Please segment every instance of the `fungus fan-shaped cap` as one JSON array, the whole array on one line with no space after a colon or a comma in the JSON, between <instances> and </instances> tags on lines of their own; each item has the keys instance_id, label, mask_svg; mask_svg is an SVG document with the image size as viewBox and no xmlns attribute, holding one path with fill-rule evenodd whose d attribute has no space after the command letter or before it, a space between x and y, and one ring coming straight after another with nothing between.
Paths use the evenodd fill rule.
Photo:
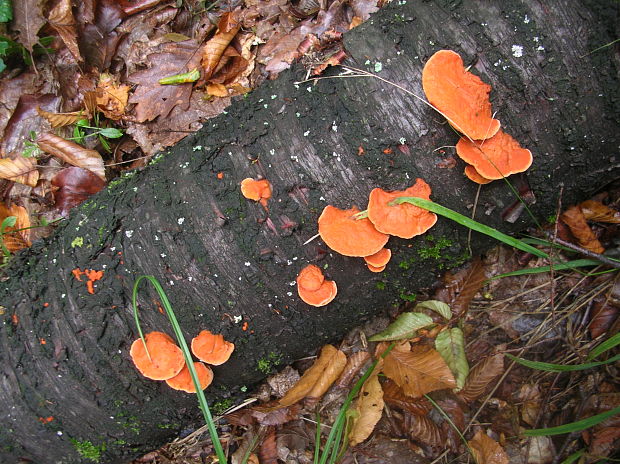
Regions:
<instances>
[{"instance_id":1,"label":"fungus fan-shaped cap","mask_svg":"<svg viewBox=\"0 0 620 464\"><path fill-rule=\"evenodd\" d=\"M490 183L493 180L485 178L479 174L475 167L471 165L467 165L464 170L464 172L465 176L474 182L483 185Z\"/></svg>"},{"instance_id":2,"label":"fungus fan-shaped cap","mask_svg":"<svg viewBox=\"0 0 620 464\"><path fill-rule=\"evenodd\" d=\"M459 157L469 164L473 166L481 177L491 180L500 179L509 175L522 172L528 169L531 165L533 161L532 153L528 150L521 147L519 143L512 137L503 131L499 131L496 135L491 138L481 142L475 141L473 142L465 138L461 138L456 146L456 150Z\"/></svg>"},{"instance_id":3,"label":"fungus fan-shaped cap","mask_svg":"<svg viewBox=\"0 0 620 464\"><path fill-rule=\"evenodd\" d=\"M458 131L474 140L482 140L493 136L500 129L500 120L493 119L489 97L491 86L485 83L477 76L465 70L462 59L456 52L449 50L439 50L427 61L422 74L422 85L428 101L447 118L450 124Z\"/></svg>"},{"instance_id":4,"label":"fungus fan-shaped cap","mask_svg":"<svg viewBox=\"0 0 620 464\"><path fill-rule=\"evenodd\" d=\"M333 300L337 294L337 286L335 281L324 280L320 287L314 291L310 291L298 285L298 294L303 301L308 304L317 307L325 306Z\"/></svg>"},{"instance_id":5,"label":"fungus fan-shaped cap","mask_svg":"<svg viewBox=\"0 0 620 464\"><path fill-rule=\"evenodd\" d=\"M144 344L140 338L134 341L130 349L130 355L137 369L146 377L153 380L166 380L175 376L180 372L185 364L185 361L181 349L174 343L173 339L164 333L155 331L145 335L146 345L149 355L145 349Z\"/></svg>"},{"instance_id":6,"label":"fungus fan-shaped cap","mask_svg":"<svg viewBox=\"0 0 620 464\"><path fill-rule=\"evenodd\" d=\"M189 393L197 393L187 365L186 364L176 376L166 380L166 382L171 388ZM194 362L194 367L202 390L208 387L212 382L214 376L212 370L207 366L201 362Z\"/></svg>"},{"instance_id":7,"label":"fungus fan-shaped cap","mask_svg":"<svg viewBox=\"0 0 620 464\"><path fill-rule=\"evenodd\" d=\"M347 210L342 210L328 204L324 209L318 220L318 230L321 237L325 244L335 251L345 256L362 257L371 255L379 251L388 241L389 235L379 232L371 222L366 218L356 220L355 215L360 212L355 206Z\"/></svg>"},{"instance_id":8,"label":"fungus fan-shaped cap","mask_svg":"<svg viewBox=\"0 0 620 464\"><path fill-rule=\"evenodd\" d=\"M220 365L226 362L230 357L235 348L234 344L225 340L222 334L212 334L209 330L204 330L199 333L199 335L193 338L191 344L191 351L196 357L207 364L216 365Z\"/></svg>"},{"instance_id":9,"label":"fungus fan-shaped cap","mask_svg":"<svg viewBox=\"0 0 620 464\"><path fill-rule=\"evenodd\" d=\"M255 201L266 200L271 198L272 190L271 183L266 179L256 180L252 178L245 178L241 183L241 191L244 197L251 200Z\"/></svg>"},{"instance_id":10,"label":"fungus fan-shaped cap","mask_svg":"<svg viewBox=\"0 0 620 464\"><path fill-rule=\"evenodd\" d=\"M367 267L371 272L378 273L383 271L386 267L386 265L380 266L374 266L370 264L366 263Z\"/></svg>"},{"instance_id":11,"label":"fungus fan-shaped cap","mask_svg":"<svg viewBox=\"0 0 620 464\"><path fill-rule=\"evenodd\" d=\"M297 285L308 291L315 291L319 289L325 280L322 271L319 267L315 265L310 264L301 270L296 279Z\"/></svg>"},{"instance_id":12,"label":"fungus fan-shaped cap","mask_svg":"<svg viewBox=\"0 0 620 464\"><path fill-rule=\"evenodd\" d=\"M368 207L368 219L374 224L375 228L381 232L403 238L408 239L425 232L437 222L437 216L433 213L408 203L393 205L388 204L394 199L400 197L415 197L430 200L431 188L423 179L418 178L414 185L403 191L385 191L379 188L375 188L370 192Z\"/></svg>"},{"instance_id":13,"label":"fungus fan-shaped cap","mask_svg":"<svg viewBox=\"0 0 620 464\"><path fill-rule=\"evenodd\" d=\"M374 254L363 258L370 269L370 267L378 268L382 267L384 268L390 260L392 255L391 250L387 248L382 248L381 250Z\"/></svg>"}]
</instances>

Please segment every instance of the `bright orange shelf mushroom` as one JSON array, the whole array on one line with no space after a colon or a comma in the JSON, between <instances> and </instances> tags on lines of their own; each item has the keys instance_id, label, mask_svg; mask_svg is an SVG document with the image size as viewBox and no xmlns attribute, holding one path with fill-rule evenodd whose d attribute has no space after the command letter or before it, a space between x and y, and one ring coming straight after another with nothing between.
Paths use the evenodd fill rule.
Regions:
<instances>
[{"instance_id":1,"label":"bright orange shelf mushroom","mask_svg":"<svg viewBox=\"0 0 620 464\"><path fill-rule=\"evenodd\" d=\"M471 180L476 183L483 185L492 182L492 180L491 179L487 179L480 175L474 166L470 165L467 165L464 170L464 174Z\"/></svg>"},{"instance_id":2,"label":"bright orange shelf mushroom","mask_svg":"<svg viewBox=\"0 0 620 464\"><path fill-rule=\"evenodd\" d=\"M263 206L266 206L267 200L272 196L272 187L269 181L265 179L256 180L251 178L245 178L241 183L241 192L245 198L255 201L260 201Z\"/></svg>"},{"instance_id":3,"label":"bright orange shelf mushroom","mask_svg":"<svg viewBox=\"0 0 620 464\"><path fill-rule=\"evenodd\" d=\"M192 338L191 347L192 353L203 362L213 365L220 365L226 362L230 357L235 348L234 344L225 340L222 334L213 334L207 330L202 330L197 337Z\"/></svg>"},{"instance_id":4,"label":"bright orange shelf mushroom","mask_svg":"<svg viewBox=\"0 0 620 464\"><path fill-rule=\"evenodd\" d=\"M456 150L459 157L469 164L473 166L478 173L483 177L491 180L500 179L509 175L522 172L528 169L531 165L533 161L532 153L528 150L521 147L515 139L503 131L499 131L495 136L482 142L477 142L473 143L469 140L465 138L460 139L456 146Z\"/></svg>"},{"instance_id":5,"label":"bright orange shelf mushroom","mask_svg":"<svg viewBox=\"0 0 620 464\"><path fill-rule=\"evenodd\" d=\"M337 286L335 281L324 280L320 287L314 291L310 291L298 285L298 294L304 302L312 306L319 307L327 305L334 299L337 294Z\"/></svg>"},{"instance_id":6,"label":"bright orange shelf mushroom","mask_svg":"<svg viewBox=\"0 0 620 464\"><path fill-rule=\"evenodd\" d=\"M322 240L333 250L345 256L360 257L368 256L376 253L383 248L390 236L380 232L375 227L367 218L356 219L355 215L360 212L355 206L347 210L342 210L328 204L324 209L318 220L318 230Z\"/></svg>"},{"instance_id":7,"label":"bright orange shelf mushroom","mask_svg":"<svg viewBox=\"0 0 620 464\"><path fill-rule=\"evenodd\" d=\"M492 118L491 106L488 94L491 90L491 86L485 83L477 76L465 70L462 59L456 52L449 50L439 50L427 61L422 74L422 85L428 101L447 118L450 124L458 131L474 140L481 140L489 138L496 134L500 127L500 121Z\"/></svg>"},{"instance_id":8,"label":"bright orange shelf mushroom","mask_svg":"<svg viewBox=\"0 0 620 464\"><path fill-rule=\"evenodd\" d=\"M408 203L393 205L388 204L394 199L400 197L415 197L430 200L431 188L424 180L418 178L414 185L403 191L385 191L377 187L371 191L367 210L369 219L377 230L384 233L407 239L420 235L432 227L437 222L437 216L433 213Z\"/></svg>"},{"instance_id":9,"label":"bright orange shelf mushroom","mask_svg":"<svg viewBox=\"0 0 620 464\"><path fill-rule=\"evenodd\" d=\"M166 380L175 376L183 369L185 362L181 349L174 343L173 339L166 334L161 332L154 331L145 335L146 344L150 358L145 349L144 344L140 338L134 341L130 350L130 355L137 369L146 377L153 380Z\"/></svg>"},{"instance_id":10,"label":"bright orange shelf mushroom","mask_svg":"<svg viewBox=\"0 0 620 464\"><path fill-rule=\"evenodd\" d=\"M310 264L300 271L296 279L297 285L309 291L315 291L319 289L323 283L325 279L323 274L321 270L318 266Z\"/></svg>"},{"instance_id":11,"label":"bright orange shelf mushroom","mask_svg":"<svg viewBox=\"0 0 620 464\"><path fill-rule=\"evenodd\" d=\"M370 264L367 263L367 266L370 271L376 273L382 272L386 267L386 265L380 266L374 266Z\"/></svg>"},{"instance_id":12,"label":"bright orange shelf mushroom","mask_svg":"<svg viewBox=\"0 0 620 464\"><path fill-rule=\"evenodd\" d=\"M186 364L181 371L176 376L166 380L166 382L171 388L189 393L196 393L195 385L192 380L190 372ZM201 362L194 362L194 366L202 390L208 387L212 382L214 376L212 370L207 366Z\"/></svg>"},{"instance_id":13,"label":"bright orange shelf mushroom","mask_svg":"<svg viewBox=\"0 0 620 464\"><path fill-rule=\"evenodd\" d=\"M392 255L391 250L387 248L383 248L378 252L370 256L364 257L364 259L367 265L377 268L381 267L385 267L390 260Z\"/></svg>"}]
</instances>

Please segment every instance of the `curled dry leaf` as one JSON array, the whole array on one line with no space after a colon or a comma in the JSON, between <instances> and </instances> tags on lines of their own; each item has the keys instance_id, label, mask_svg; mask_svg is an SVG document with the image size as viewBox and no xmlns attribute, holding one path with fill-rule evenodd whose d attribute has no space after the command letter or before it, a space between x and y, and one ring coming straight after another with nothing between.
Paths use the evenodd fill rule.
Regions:
<instances>
[{"instance_id":1,"label":"curled dry leaf","mask_svg":"<svg viewBox=\"0 0 620 464\"><path fill-rule=\"evenodd\" d=\"M77 41L77 29L72 10L72 5L71 0L60 0L52 10L50 10L48 18L50 24L58 33L70 52L77 61L82 61L82 60Z\"/></svg>"},{"instance_id":2,"label":"curled dry leaf","mask_svg":"<svg viewBox=\"0 0 620 464\"><path fill-rule=\"evenodd\" d=\"M55 194L55 205L63 216L67 215L70 209L78 205L84 201L89 197L104 188L106 184L103 180L91 172L85 169L77 167L69 167L59 172L52 180L52 185L58 188Z\"/></svg>"},{"instance_id":3,"label":"curled dry leaf","mask_svg":"<svg viewBox=\"0 0 620 464\"><path fill-rule=\"evenodd\" d=\"M74 166L86 169L92 172L105 182L105 172L103 159L99 153L95 150L85 148L75 143L50 133L44 133L38 137L37 142L41 150L54 156Z\"/></svg>"},{"instance_id":4,"label":"curled dry leaf","mask_svg":"<svg viewBox=\"0 0 620 464\"><path fill-rule=\"evenodd\" d=\"M507 454L500 445L481 430L478 430L473 439L468 442L469 446L473 453L477 464L509 464L509 460Z\"/></svg>"},{"instance_id":5,"label":"curled dry leaf","mask_svg":"<svg viewBox=\"0 0 620 464\"><path fill-rule=\"evenodd\" d=\"M97 108L108 118L112 120L118 121L124 116L128 100L129 86L125 85L120 85L113 76L105 73L101 75L96 91L96 100Z\"/></svg>"},{"instance_id":6,"label":"curled dry leaf","mask_svg":"<svg viewBox=\"0 0 620 464\"><path fill-rule=\"evenodd\" d=\"M594 233L588 224L584 215L579 206L574 206L569 208L561 214L560 218L570 229L572 233L578 241L580 246L590 251L597 253L603 253L605 249L596 237Z\"/></svg>"},{"instance_id":7,"label":"curled dry leaf","mask_svg":"<svg viewBox=\"0 0 620 464\"><path fill-rule=\"evenodd\" d=\"M317 398L323 395L337 378L343 370L346 364L346 357L344 353L331 345L325 345L322 349L319 357L315 362L303 375L297 384L290 389L283 398L278 401L281 406L289 406L297 402L306 397L310 397Z\"/></svg>"},{"instance_id":8,"label":"curled dry leaf","mask_svg":"<svg viewBox=\"0 0 620 464\"><path fill-rule=\"evenodd\" d=\"M378 378L378 375L382 367L382 360L379 360L372 373L365 381L360 391L352 411L353 422L351 430L348 436L350 446L354 446L364 441L369 437L378 421L380 420L384 406L383 391Z\"/></svg>"},{"instance_id":9,"label":"curled dry leaf","mask_svg":"<svg viewBox=\"0 0 620 464\"><path fill-rule=\"evenodd\" d=\"M53 128L63 127L74 124L78 121L85 118L84 112L80 111L71 112L67 113L55 113L44 110L37 106L37 111L39 115L47 120Z\"/></svg>"},{"instance_id":10,"label":"curled dry leaf","mask_svg":"<svg viewBox=\"0 0 620 464\"><path fill-rule=\"evenodd\" d=\"M471 301L477 292L481 289L483 284L486 279L484 268L480 259L476 259L467 267L459 271L455 274L448 273L443 277L444 285L435 293L435 299L442 301L448 304L456 316L462 316L467 310Z\"/></svg>"},{"instance_id":11,"label":"curled dry leaf","mask_svg":"<svg viewBox=\"0 0 620 464\"><path fill-rule=\"evenodd\" d=\"M26 229L31 225L29 216L27 211L23 206L13 205L8 209L4 204L0 204L0 224L8 217L14 216L16 219L14 226L5 228L4 233L1 238L3 244L9 252L13 253L21 249L29 247L31 245L30 238L30 229Z\"/></svg>"},{"instance_id":12,"label":"curled dry leaf","mask_svg":"<svg viewBox=\"0 0 620 464\"><path fill-rule=\"evenodd\" d=\"M470 402L481 396L492 381L502 374L504 370L504 354L499 353L485 359L474 367L470 372L464 387L458 394L465 402Z\"/></svg>"},{"instance_id":13,"label":"curled dry leaf","mask_svg":"<svg viewBox=\"0 0 620 464\"><path fill-rule=\"evenodd\" d=\"M445 435L438 425L426 415L420 415L405 413L403 423L403 427L412 439L420 443L434 447L442 447L445 443Z\"/></svg>"},{"instance_id":14,"label":"curled dry leaf","mask_svg":"<svg viewBox=\"0 0 620 464\"><path fill-rule=\"evenodd\" d=\"M202 57L203 77L206 81L213 75L221 58L229 44L240 29L240 25L234 12L227 12L222 15L218 24L218 30L215 36L210 39L205 45L202 50Z\"/></svg>"},{"instance_id":15,"label":"curled dry leaf","mask_svg":"<svg viewBox=\"0 0 620 464\"><path fill-rule=\"evenodd\" d=\"M364 364L370 359L370 353L367 351L357 351L348 357L347 362L336 384L336 388L347 388L350 384L352 380L357 374L361 369Z\"/></svg>"},{"instance_id":16,"label":"curled dry leaf","mask_svg":"<svg viewBox=\"0 0 620 464\"><path fill-rule=\"evenodd\" d=\"M590 221L619 224L620 222L620 212L601 203L600 201L589 200L578 204L586 220Z\"/></svg>"},{"instance_id":17,"label":"curled dry leaf","mask_svg":"<svg viewBox=\"0 0 620 464\"><path fill-rule=\"evenodd\" d=\"M36 159L18 156L13 159L9 158L0 159L0 178L1 178L27 185L31 187L35 187L39 178L39 173L37 169Z\"/></svg>"}]
</instances>

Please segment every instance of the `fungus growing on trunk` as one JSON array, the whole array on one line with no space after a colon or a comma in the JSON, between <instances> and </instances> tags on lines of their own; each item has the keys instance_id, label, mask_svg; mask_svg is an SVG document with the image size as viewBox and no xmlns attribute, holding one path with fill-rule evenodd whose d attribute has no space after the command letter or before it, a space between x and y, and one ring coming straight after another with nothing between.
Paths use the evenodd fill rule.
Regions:
<instances>
[{"instance_id":1,"label":"fungus growing on trunk","mask_svg":"<svg viewBox=\"0 0 620 464\"><path fill-rule=\"evenodd\" d=\"M222 334L213 334L207 330L202 330L197 337L192 338L191 347L192 353L203 362L213 365L220 365L226 362L230 357L235 348L234 344L225 340Z\"/></svg>"},{"instance_id":2,"label":"fungus growing on trunk","mask_svg":"<svg viewBox=\"0 0 620 464\"><path fill-rule=\"evenodd\" d=\"M371 272L378 273L383 271L386 267L386 265L380 266L374 266L370 264L367 263L367 267Z\"/></svg>"},{"instance_id":3,"label":"fungus growing on trunk","mask_svg":"<svg viewBox=\"0 0 620 464\"><path fill-rule=\"evenodd\" d=\"M512 137L503 131L499 131L495 136L482 142L475 141L473 142L465 138L461 138L456 146L456 150L459 157L469 164L473 166L481 177L492 180L500 179L509 175L522 172L526 170L531 166L533 159L532 154L529 150L522 148L518 142Z\"/></svg>"},{"instance_id":4,"label":"fungus growing on trunk","mask_svg":"<svg viewBox=\"0 0 620 464\"><path fill-rule=\"evenodd\" d=\"M139 338L133 342L130 351L130 355L137 369L146 377L153 380L166 380L175 376L183 369L185 362L181 349L174 343L173 339L164 333L155 331L145 335L147 353L143 341Z\"/></svg>"},{"instance_id":5,"label":"fungus growing on trunk","mask_svg":"<svg viewBox=\"0 0 620 464\"><path fill-rule=\"evenodd\" d=\"M171 388L189 393L197 393L187 365L185 365L181 371L176 376L166 380L166 382ZM203 390L210 385L213 379L213 373L211 369L201 362L194 362L194 367L202 390Z\"/></svg>"},{"instance_id":6,"label":"fungus growing on trunk","mask_svg":"<svg viewBox=\"0 0 620 464\"><path fill-rule=\"evenodd\" d=\"M307 265L299 274L296 280L297 284L298 294L303 301L308 304L316 307L320 307L328 304L334 299L337 293L337 286L335 281L326 281L320 268L314 265Z\"/></svg>"},{"instance_id":7,"label":"fungus growing on trunk","mask_svg":"<svg viewBox=\"0 0 620 464\"><path fill-rule=\"evenodd\" d=\"M476 183L483 185L492 182L492 180L491 179L487 179L480 175L474 166L470 165L467 165L464 170L464 174L471 180Z\"/></svg>"},{"instance_id":8,"label":"fungus growing on trunk","mask_svg":"<svg viewBox=\"0 0 620 464\"><path fill-rule=\"evenodd\" d=\"M409 239L425 232L436 223L437 218L435 214L423 209L407 203L389 205L397 197L415 197L430 200L431 188L423 179L418 178L414 185L403 191L385 191L377 187L371 191L367 210L369 219L377 230L385 234L389 234L402 238Z\"/></svg>"},{"instance_id":9,"label":"fungus growing on trunk","mask_svg":"<svg viewBox=\"0 0 620 464\"><path fill-rule=\"evenodd\" d=\"M477 76L465 70L462 59L456 52L449 50L439 50L427 61L422 74L422 85L428 101L447 118L449 123L457 130L471 139L480 140L489 138L496 134L500 127L500 121L492 118L491 106L488 95L491 90L491 86L485 83Z\"/></svg>"},{"instance_id":10,"label":"fungus growing on trunk","mask_svg":"<svg viewBox=\"0 0 620 464\"><path fill-rule=\"evenodd\" d=\"M267 201L272 196L272 188L269 181L265 179L256 180L251 178L245 178L241 183L241 191L244 197L251 200L259 202L266 207Z\"/></svg>"},{"instance_id":11,"label":"fungus growing on trunk","mask_svg":"<svg viewBox=\"0 0 620 464\"><path fill-rule=\"evenodd\" d=\"M342 210L328 204L324 209L318 220L318 232L325 244L335 251L345 256L360 257L368 256L377 253L387 242L390 236L378 231L368 218L357 219L355 215L360 212L355 206L347 210Z\"/></svg>"},{"instance_id":12,"label":"fungus growing on trunk","mask_svg":"<svg viewBox=\"0 0 620 464\"><path fill-rule=\"evenodd\" d=\"M376 268L385 267L390 260L392 255L391 250L387 248L384 248L374 254L363 258L365 259L366 264L370 267Z\"/></svg>"}]
</instances>

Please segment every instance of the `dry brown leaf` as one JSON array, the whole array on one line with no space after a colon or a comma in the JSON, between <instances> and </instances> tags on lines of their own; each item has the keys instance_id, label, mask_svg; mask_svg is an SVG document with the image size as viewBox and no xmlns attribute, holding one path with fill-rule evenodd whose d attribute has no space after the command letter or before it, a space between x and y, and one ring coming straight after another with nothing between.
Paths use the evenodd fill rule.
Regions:
<instances>
[{"instance_id":1,"label":"dry brown leaf","mask_svg":"<svg viewBox=\"0 0 620 464\"><path fill-rule=\"evenodd\" d=\"M443 447L445 444L445 436L440 427L426 415L421 415L405 413L403 423L403 429L407 431L411 439L423 444L434 447Z\"/></svg>"},{"instance_id":2,"label":"dry brown leaf","mask_svg":"<svg viewBox=\"0 0 620 464\"><path fill-rule=\"evenodd\" d=\"M578 205L587 221L610 223L616 224L620 223L620 212L601 203L602 202L591 200L587 200Z\"/></svg>"},{"instance_id":3,"label":"dry brown leaf","mask_svg":"<svg viewBox=\"0 0 620 464\"><path fill-rule=\"evenodd\" d=\"M260 464L277 464L278 459L278 455L276 441L276 432L275 427L271 426L267 428L266 433L260 445L258 452L258 456Z\"/></svg>"},{"instance_id":4,"label":"dry brown leaf","mask_svg":"<svg viewBox=\"0 0 620 464\"><path fill-rule=\"evenodd\" d=\"M347 362L343 371L340 377L336 383L336 388L347 388L353 379L357 374L365 363L370 359L370 353L367 351L357 351L348 357Z\"/></svg>"},{"instance_id":5,"label":"dry brown leaf","mask_svg":"<svg viewBox=\"0 0 620 464\"><path fill-rule=\"evenodd\" d=\"M381 417L384 405L383 392L378 376L382 368L382 360L380 359L372 373L365 381L359 393L358 397L352 410L353 423L348 437L350 446L355 446L368 438L374 429Z\"/></svg>"},{"instance_id":6,"label":"dry brown leaf","mask_svg":"<svg viewBox=\"0 0 620 464\"><path fill-rule=\"evenodd\" d=\"M596 237L594 233L587 223L586 219L579 206L572 206L560 215L561 219L570 229L573 235L578 241L579 245L588 250L597 253L603 253L605 249Z\"/></svg>"},{"instance_id":7,"label":"dry brown leaf","mask_svg":"<svg viewBox=\"0 0 620 464\"><path fill-rule=\"evenodd\" d=\"M77 167L70 167L60 171L52 180L52 184L59 189L55 193L55 206L60 210L61 214L66 216L70 209L78 205L91 196L105 187L107 183L91 171Z\"/></svg>"},{"instance_id":8,"label":"dry brown leaf","mask_svg":"<svg viewBox=\"0 0 620 464\"><path fill-rule=\"evenodd\" d=\"M21 0L13 2L13 17L12 28L19 31L19 42L32 52L34 45L38 43L38 32L45 23L45 19L42 13L43 3L39 0Z\"/></svg>"},{"instance_id":9,"label":"dry brown leaf","mask_svg":"<svg viewBox=\"0 0 620 464\"><path fill-rule=\"evenodd\" d=\"M414 399L404 394L403 390L392 380L387 379L383 384L384 398L385 402L392 407L396 407L408 412L419 415L426 415L432 408L431 403L424 397Z\"/></svg>"},{"instance_id":10,"label":"dry brown leaf","mask_svg":"<svg viewBox=\"0 0 620 464\"><path fill-rule=\"evenodd\" d=\"M98 86L96 90L96 100L97 108L108 118L112 120L118 121L124 116L128 100L129 86L118 84L113 76L103 72L100 77Z\"/></svg>"},{"instance_id":11,"label":"dry brown leaf","mask_svg":"<svg viewBox=\"0 0 620 464\"><path fill-rule=\"evenodd\" d=\"M591 316L588 329L593 340L609 330L612 326L618 317L620 289L620 281L616 280L613 285L608 295L600 295L594 298L592 306Z\"/></svg>"},{"instance_id":12,"label":"dry brown leaf","mask_svg":"<svg viewBox=\"0 0 620 464\"><path fill-rule=\"evenodd\" d=\"M66 113L57 113L49 112L38 107L37 106L37 111L39 115L47 120L50 124L52 128L62 127L74 124L81 119L85 119L85 115L83 111L78 111Z\"/></svg>"},{"instance_id":13,"label":"dry brown leaf","mask_svg":"<svg viewBox=\"0 0 620 464\"><path fill-rule=\"evenodd\" d=\"M606 427L595 432L589 445L589 450L592 455L601 456L609 456L613 451L617 451L617 444L620 439L620 427Z\"/></svg>"},{"instance_id":14,"label":"dry brown leaf","mask_svg":"<svg viewBox=\"0 0 620 464\"><path fill-rule=\"evenodd\" d=\"M534 384L522 384L518 396L518 400L522 403L521 416L523 421L531 426L535 426L537 422L540 411L541 401L542 400L539 387Z\"/></svg>"},{"instance_id":15,"label":"dry brown leaf","mask_svg":"<svg viewBox=\"0 0 620 464\"><path fill-rule=\"evenodd\" d=\"M240 26L234 12L227 12L222 15L218 24L218 32L206 43L202 49L202 56L203 78L208 81L214 73L224 52L239 30Z\"/></svg>"},{"instance_id":16,"label":"dry brown leaf","mask_svg":"<svg viewBox=\"0 0 620 464\"><path fill-rule=\"evenodd\" d=\"M251 416L255 419L257 423L263 426L272 426L284 424L298 418L301 407L299 404L294 404L288 407L279 407L274 410L272 406L266 405L257 406L250 409Z\"/></svg>"},{"instance_id":17,"label":"dry brown leaf","mask_svg":"<svg viewBox=\"0 0 620 464\"><path fill-rule=\"evenodd\" d=\"M496 378L504 372L504 355L500 353L487 358L472 368L466 381L464 388L457 394L466 402L470 402L476 399L483 394L489 384Z\"/></svg>"},{"instance_id":18,"label":"dry brown leaf","mask_svg":"<svg viewBox=\"0 0 620 464\"><path fill-rule=\"evenodd\" d=\"M346 357L344 353L331 345L325 345L322 349L319 357L315 362L303 375L297 384L290 389L283 398L278 401L281 406L289 406L297 402L306 397L312 397L317 398L323 395L331 385L338 377L346 365Z\"/></svg>"},{"instance_id":19,"label":"dry brown leaf","mask_svg":"<svg viewBox=\"0 0 620 464\"><path fill-rule=\"evenodd\" d=\"M207 93L211 96L220 97L225 97L229 96L228 90L227 89L225 85L217 83L211 83L207 85L206 89Z\"/></svg>"},{"instance_id":20,"label":"dry brown leaf","mask_svg":"<svg viewBox=\"0 0 620 464\"><path fill-rule=\"evenodd\" d=\"M9 158L0 159L0 178L24 184L32 187L36 186L39 177L39 173L37 169L36 159L32 158L25 158L21 156L17 156L13 159Z\"/></svg>"},{"instance_id":21,"label":"dry brown leaf","mask_svg":"<svg viewBox=\"0 0 620 464\"><path fill-rule=\"evenodd\" d=\"M14 226L6 228L2 237L1 237L3 245L7 248L9 252L13 253L21 249L26 248L31 246L30 237L30 219L27 211L24 207L13 204L9 209L4 204L0 204L0 225L7 217L16 216L16 221Z\"/></svg>"},{"instance_id":22,"label":"dry brown leaf","mask_svg":"<svg viewBox=\"0 0 620 464\"><path fill-rule=\"evenodd\" d=\"M474 437L468 443L473 453L477 464L509 464L508 456L500 445L495 441L486 435L482 430L478 430Z\"/></svg>"},{"instance_id":23,"label":"dry brown leaf","mask_svg":"<svg viewBox=\"0 0 620 464\"><path fill-rule=\"evenodd\" d=\"M483 265L480 259L476 259L467 267L459 271L455 274L446 274L443 279L444 285L435 293L435 299L442 301L448 304L456 316L461 316L467 311L469 304L475 295L481 288L486 278Z\"/></svg>"},{"instance_id":24,"label":"dry brown leaf","mask_svg":"<svg viewBox=\"0 0 620 464\"><path fill-rule=\"evenodd\" d=\"M435 349L425 346L415 346L409 351L409 343L398 345L385 357L383 371L386 376L398 384L406 395L416 398L433 391L448 388L456 387L456 381L450 369L439 353Z\"/></svg>"},{"instance_id":25,"label":"dry brown leaf","mask_svg":"<svg viewBox=\"0 0 620 464\"><path fill-rule=\"evenodd\" d=\"M99 153L95 150L88 149L77 144L50 133L45 133L40 135L36 141L40 149L74 166L80 167L89 170L105 181L105 171L103 159Z\"/></svg>"},{"instance_id":26,"label":"dry brown leaf","mask_svg":"<svg viewBox=\"0 0 620 464\"><path fill-rule=\"evenodd\" d=\"M56 5L49 13L48 19L50 24L58 33L70 52L77 61L82 61L82 60L77 41L77 32L76 23L73 14L71 0L60 0Z\"/></svg>"}]
</instances>

